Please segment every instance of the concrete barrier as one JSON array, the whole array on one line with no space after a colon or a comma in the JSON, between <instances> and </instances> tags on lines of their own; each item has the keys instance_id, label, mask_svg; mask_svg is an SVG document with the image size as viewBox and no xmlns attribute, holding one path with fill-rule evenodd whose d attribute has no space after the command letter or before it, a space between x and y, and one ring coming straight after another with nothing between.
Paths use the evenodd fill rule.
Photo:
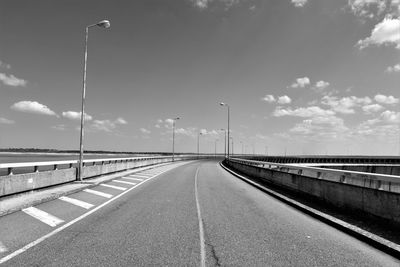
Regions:
<instances>
[{"instance_id":1,"label":"concrete barrier","mask_svg":"<svg viewBox=\"0 0 400 267\"><path fill-rule=\"evenodd\" d=\"M77 160L71 161L30 162L22 163L14 163L0 164L0 169L6 169L8 174L0 177L0 197L55 185L76 181L77 177ZM140 167L169 162L173 161L171 156L161 156L157 157L120 158L84 160L83 177L84 179ZM197 159L197 156L188 155L190 156L175 156L175 161ZM17 169L23 169L27 173L13 174ZM40 168L46 169L41 172ZM202 158L208 157L206 154Z\"/></svg>"},{"instance_id":2,"label":"concrete barrier","mask_svg":"<svg viewBox=\"0 0 400 267\"><path fill-rule=\"evenodd\" d=\"M400 176L385 175L326 169L301 166L296 166L238 159L232 159L224 163L229 167L239 172L259 180L299 193L314 197L320 200L333 205L337 207L354 211L359 211L385 219L400 225Z\"/></svg>"}]
</instances>

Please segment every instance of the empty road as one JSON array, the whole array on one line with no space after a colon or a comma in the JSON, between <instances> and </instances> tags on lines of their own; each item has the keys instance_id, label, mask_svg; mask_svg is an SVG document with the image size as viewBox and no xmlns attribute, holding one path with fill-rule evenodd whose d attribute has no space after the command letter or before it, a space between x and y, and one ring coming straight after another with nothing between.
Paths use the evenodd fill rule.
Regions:
<instances>
[{"instance_id":1,"label":"empty road","mask_svg":"<svg viewBox=\"0 0 400 267\"><path fill-rule=\"evenodd\" d=\"M283 203L226 172L216 161L195 161L186 164L180 163L166 165L111 181L87 191L83 191L6 216L0 217L0 253L4 266L400 266L398 260Z\"/></svg>"}]
</instances>

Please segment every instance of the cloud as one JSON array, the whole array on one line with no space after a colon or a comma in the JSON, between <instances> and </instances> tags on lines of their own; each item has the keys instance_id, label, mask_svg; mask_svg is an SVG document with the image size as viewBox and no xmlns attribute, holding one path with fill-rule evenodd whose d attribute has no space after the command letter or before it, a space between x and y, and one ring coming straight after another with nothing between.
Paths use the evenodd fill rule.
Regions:
<instances>
[{"instance_id":1,"label":"cloud","mask_svg":"<svg viewBox=\"0 0 400 267\"><path fill-rule=\"evenodd\" d=\"M0 61L0 68L9 69L11 69L11 65L4 62Z\"/></svg>"},{"instance_id":2,"label":"cloud","mask_svg":"<svg viewBox=\"0 0 400 267\"><path fill-rule=\"evenodd\" d=\"M140 128L140 131L144 134L150 134L151 132L151 131L144 128Z\"/></svg>"},{"instance_id":3,"label":"cloud","mask_svg":"<svg viewBox=\"0 0 400 267\"><path fill-rule=\"evenodd\" d=\"M194 6L200 9L207 9L211 3L215 2L223 5L225 9L228 9L234 5L239 3L241 1L239 0L190 0L193 2Z\"/></svg>"},{"instance_id":4,"label":"cloud","mask_svg":"<svg viewBox=\"0 0 400 267\"><path fill-rule=\"evenodd\" d=\"M81 112L69 111L65 112L62 112L62 116L65 118L73 120L80 120L81 118ZM85 113L84 117L85 121L89 121L92 120L93 117Z\"/></svg>"},{"instance_id":5,"label":"cloud","mask_svg":"<svg viewBox=\"0 0 400 267\"><path fill-rule=\"evenodd\" d=\"M125 125L129 123L123 118L122 117L118 117L115 122L117 124Z\"/></svg>"},{"instance_id":6,"label":"cloud","mask_svg":"<svg viewBox=\"0 0 400 267\"><path fill-rule=\"evenodd\" d=\"M308 85L310 84L310 79L308 77L304 77L302 78L297 78L295 83L294 83L289 87L294 88L303 88Z\"/></svg>"},{"instance_id":7,"label":"cloud","mask_svg":"<svg viewBox=\"0 0 400 267\"><path fill-rule=\"evenodd\" d=\"M381 94L377 94L374 98L376 102L383 104L387 104L391 105L394 104L399 103L399 99L392 96L386 96Z\"/></svg>"},{"instance_id":8,"label":"cloud","mask_svg":"<svg viewBox=\"0 0 400 267\"><path fill-rule=\"evenodd\" d=\"M325 116L319 116L307 119L297 124L289 131L295 134L315 136L334 137L336 138L339 134L343 134L345 132L349 130L344 124L343 118L339 118L333 115Z\"/></svg>"},{"instance_id":9,"label":"cloud","mask_svg":"<svg viewBox=\"0 0 400 267\"><path fill-rule=\"evenodd\" d=\"M62 131L66 130L66 125L62 124L57 125L50 127L55 130Z\"/></svg>"},{"instance_id":10,"label":"cloud","mask_svg":"<svg viewBox=\"0 0 400 267\"><path fill-rule=\"evenodd\" d=\"M117 118L116 120L94 120L90 126L92 130L103 131L111 133L112 132L116 129L118 125L122 125L126 124L126 122L125 120L121 118Z\"/></svg>"},{"instance_id":11,"label":"cloud","mask_svg":"<svg viewBox=\"0 0 400 267\"><path fill-rule=\"evenodd\" d=\"M397 64L393 66L390 66L384 71L388 73L400 72L400 64Z\"/></svg>"},{"instance_id":12,"label":"cloud","mask_svg":"<svg viewBox=\"0 0 400 267\"><path fill-rule=\"evenodd\" d=\"M291 0L291 3L293 3L295 7L302 7L309 1L307 0Z\"/></svg>"},{"instance_id":13,"label":"cloud","mask_svg":"<svg viewBox=\"0 0 400 267\"><path fill-rule=\"evenodd\" d=\"M27 83L28 82L22 79L18 78L11 74L12 75L7 76L7 74L1 73L0 74L0 81L1 81L6 85L14 87L23 86L21 87L26 86Z\"/></svg>"},{"instance_id":14,"label":"cloud","mask_svg":"<svg viewBox=\"0 0 400 267\"><path fill-rule=\"evenodd\" d=\"M294 110L290 108L285 109L281 107L277 107L273 113L273 116L277 117L286 116L307 117L315 117L320 116L318 117L331 116L335 114L335 112L334 111L322 109L320 107L316 106L311 106L305 108L303 107L295 109Z\"/></svg>"},{"instance_id":15,"label":"cloud","mask_svg":"<svg viewBox=\"0 0 400 267\"><path fill-rule=\"evenodd\" d=\"M330 85L329 82L326 82L322 80L317 82L316 81L315 88L317 88L318 90L322 90L321 91L328 87Z\"/></svg>"},{"instance_id":16,"label":"cloud","mask_svg":"<svg viewBox=\"0 0 400 267\"><path fill-rule=\"evenodd\" d=\"M400 19L393 19L389 17L385 17L381 22L376 25L372 31L370 36L363 40L358 41L357 45L361 50L371 45L378 45L376 46L385 45L396 45L396 49L400 49Z\"/></svg>"},{"instance_id":17,"label":"cloud","mask_svg":"<svg viewBox=\"0 0 400 267\"><path fill-rule=\"evenodd\" d=\"M396 112L387 110L381 113L381 118L383 122L393 124L398 124L400 121L400 112Z\"/></svg>"},{"instance_id":18,"label":"cloud","mask_svg":"<svg viewBox=\"0 0 400 267\"><path fill-rule=\"evenodd\" d=\"M322 99L321 103L323 104L331 107L333 111L340 113L347 114L351 114L355 113L355 112L354 108L363 105L367 105L371 103L373 101L368 97L359 97L353 96L340 98L333 96L324 96Z\"/></svg>"},{"instance_id":19,"label":"cloud","mask_svg":"<svg viewBox=\"0 0 400 267\"><path fill-rule=\"evenodd\" d=\"M35 101L19 101L21 102L14 103L11 107L11 109L18 111L36 114L47 115L54 116L58 117L58 116L55 112L51 110L46 106Z\"/></svg>"},{"instance_id":20,"label":"cloud","mask_svg":"<svg viewBox=\"0 0 400 267\"><path fill-rule=\"evenodd\" d=\"M0 117L0 124L14 124L15 122L15 121Z\"/></svg>"},{"instance_id":21,"label":"cloud","mask_svg":"<svg viewBox=\"0 0 400 267\"><path fill-rule=\"evenodd\" d=\"M400 14L400 0L348 0L348 5L352 13L357 16L370 19L374 18L378 16L391 14L395 16Z\"/></svg>"},{"instance_id":22,"label":"cloud","mask_svg":"<svg viewBox=\"0 0 400 267\"><path fill-rule=\"evenodd\" d=\"M263 98L261 99L264 101L270 103L272 103L276 101L275 97L272 95L267 95Z\"/></svg>"},{"instance_id":23,"label":"cloud","mask_svg":"<svg viewBox=\"0 0 400 267\"><path fill-rule=\"evenodd\" d=\"M291 98L286 95L282 96L279 97L277 102L280 104L287 104L291 103L292 99L291 101Z\"/></svg>"},{"instance_id":24,"label":"cloud","mask_svg":"<svg viewBox=\"0 0 400 267\"><path fill-rule=\"evenodd\" d=\"M382 110L384 108L380 105L378 104L369 104L371 105L366 105L362 107L362 110L366 113L368 114L377 112Z\"/></svg>"}]
</instances>

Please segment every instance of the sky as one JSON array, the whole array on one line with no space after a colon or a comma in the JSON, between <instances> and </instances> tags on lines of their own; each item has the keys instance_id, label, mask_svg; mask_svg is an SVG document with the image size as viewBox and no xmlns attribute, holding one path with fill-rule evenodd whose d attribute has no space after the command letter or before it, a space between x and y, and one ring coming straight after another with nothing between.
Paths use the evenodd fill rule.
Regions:
<instances>
[{"instance_id":1,"label":"sky","mask_svg":"<svg viewBox=\"0 0 400 267\"><path fill-rule=\"evenodd\" d=\"M198 137L200 141L200 153L224 152L224 131L227 127L227 107L218 104L225 101L230 107L230 122L234 153L248 153L277 155L400 155L400 102L400 0L154 0L116 1L38 0L34 1L4 0L0 4L0 148L25 147L64 149L79 149L79 135L83 70L85 27L108 18L111 28L90 27L88 43L87 79L84 149L93 150L167 152L172 150L172 118L181 117L176 123L176 152L196 152Z\"/></svg>"}]
</instances>

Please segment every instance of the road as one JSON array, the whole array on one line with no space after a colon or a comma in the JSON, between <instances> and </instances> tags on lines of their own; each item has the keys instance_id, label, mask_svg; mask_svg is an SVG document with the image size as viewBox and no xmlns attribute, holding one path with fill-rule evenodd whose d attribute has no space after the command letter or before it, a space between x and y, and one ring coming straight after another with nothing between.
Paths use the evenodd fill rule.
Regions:
<instances>
[{"instance_id":1,"label":"road","mask_svg":"<svg viewBox=\"0 0 400 267\"><path fill-rule=\"evenodd\" d=\"M87 192L78 192L67 197L94 205L84 207L59 199L38 205L36 209L50 213L54 218L46 223L34 217L29 209L0 218L0 260L6 266L399 266L400 261L281 202L226 172L216 161L196 161L185 164L167 165L113 181L94 188L95 192L102 192L103 196Z\"/></svg>"}]
</instances>

